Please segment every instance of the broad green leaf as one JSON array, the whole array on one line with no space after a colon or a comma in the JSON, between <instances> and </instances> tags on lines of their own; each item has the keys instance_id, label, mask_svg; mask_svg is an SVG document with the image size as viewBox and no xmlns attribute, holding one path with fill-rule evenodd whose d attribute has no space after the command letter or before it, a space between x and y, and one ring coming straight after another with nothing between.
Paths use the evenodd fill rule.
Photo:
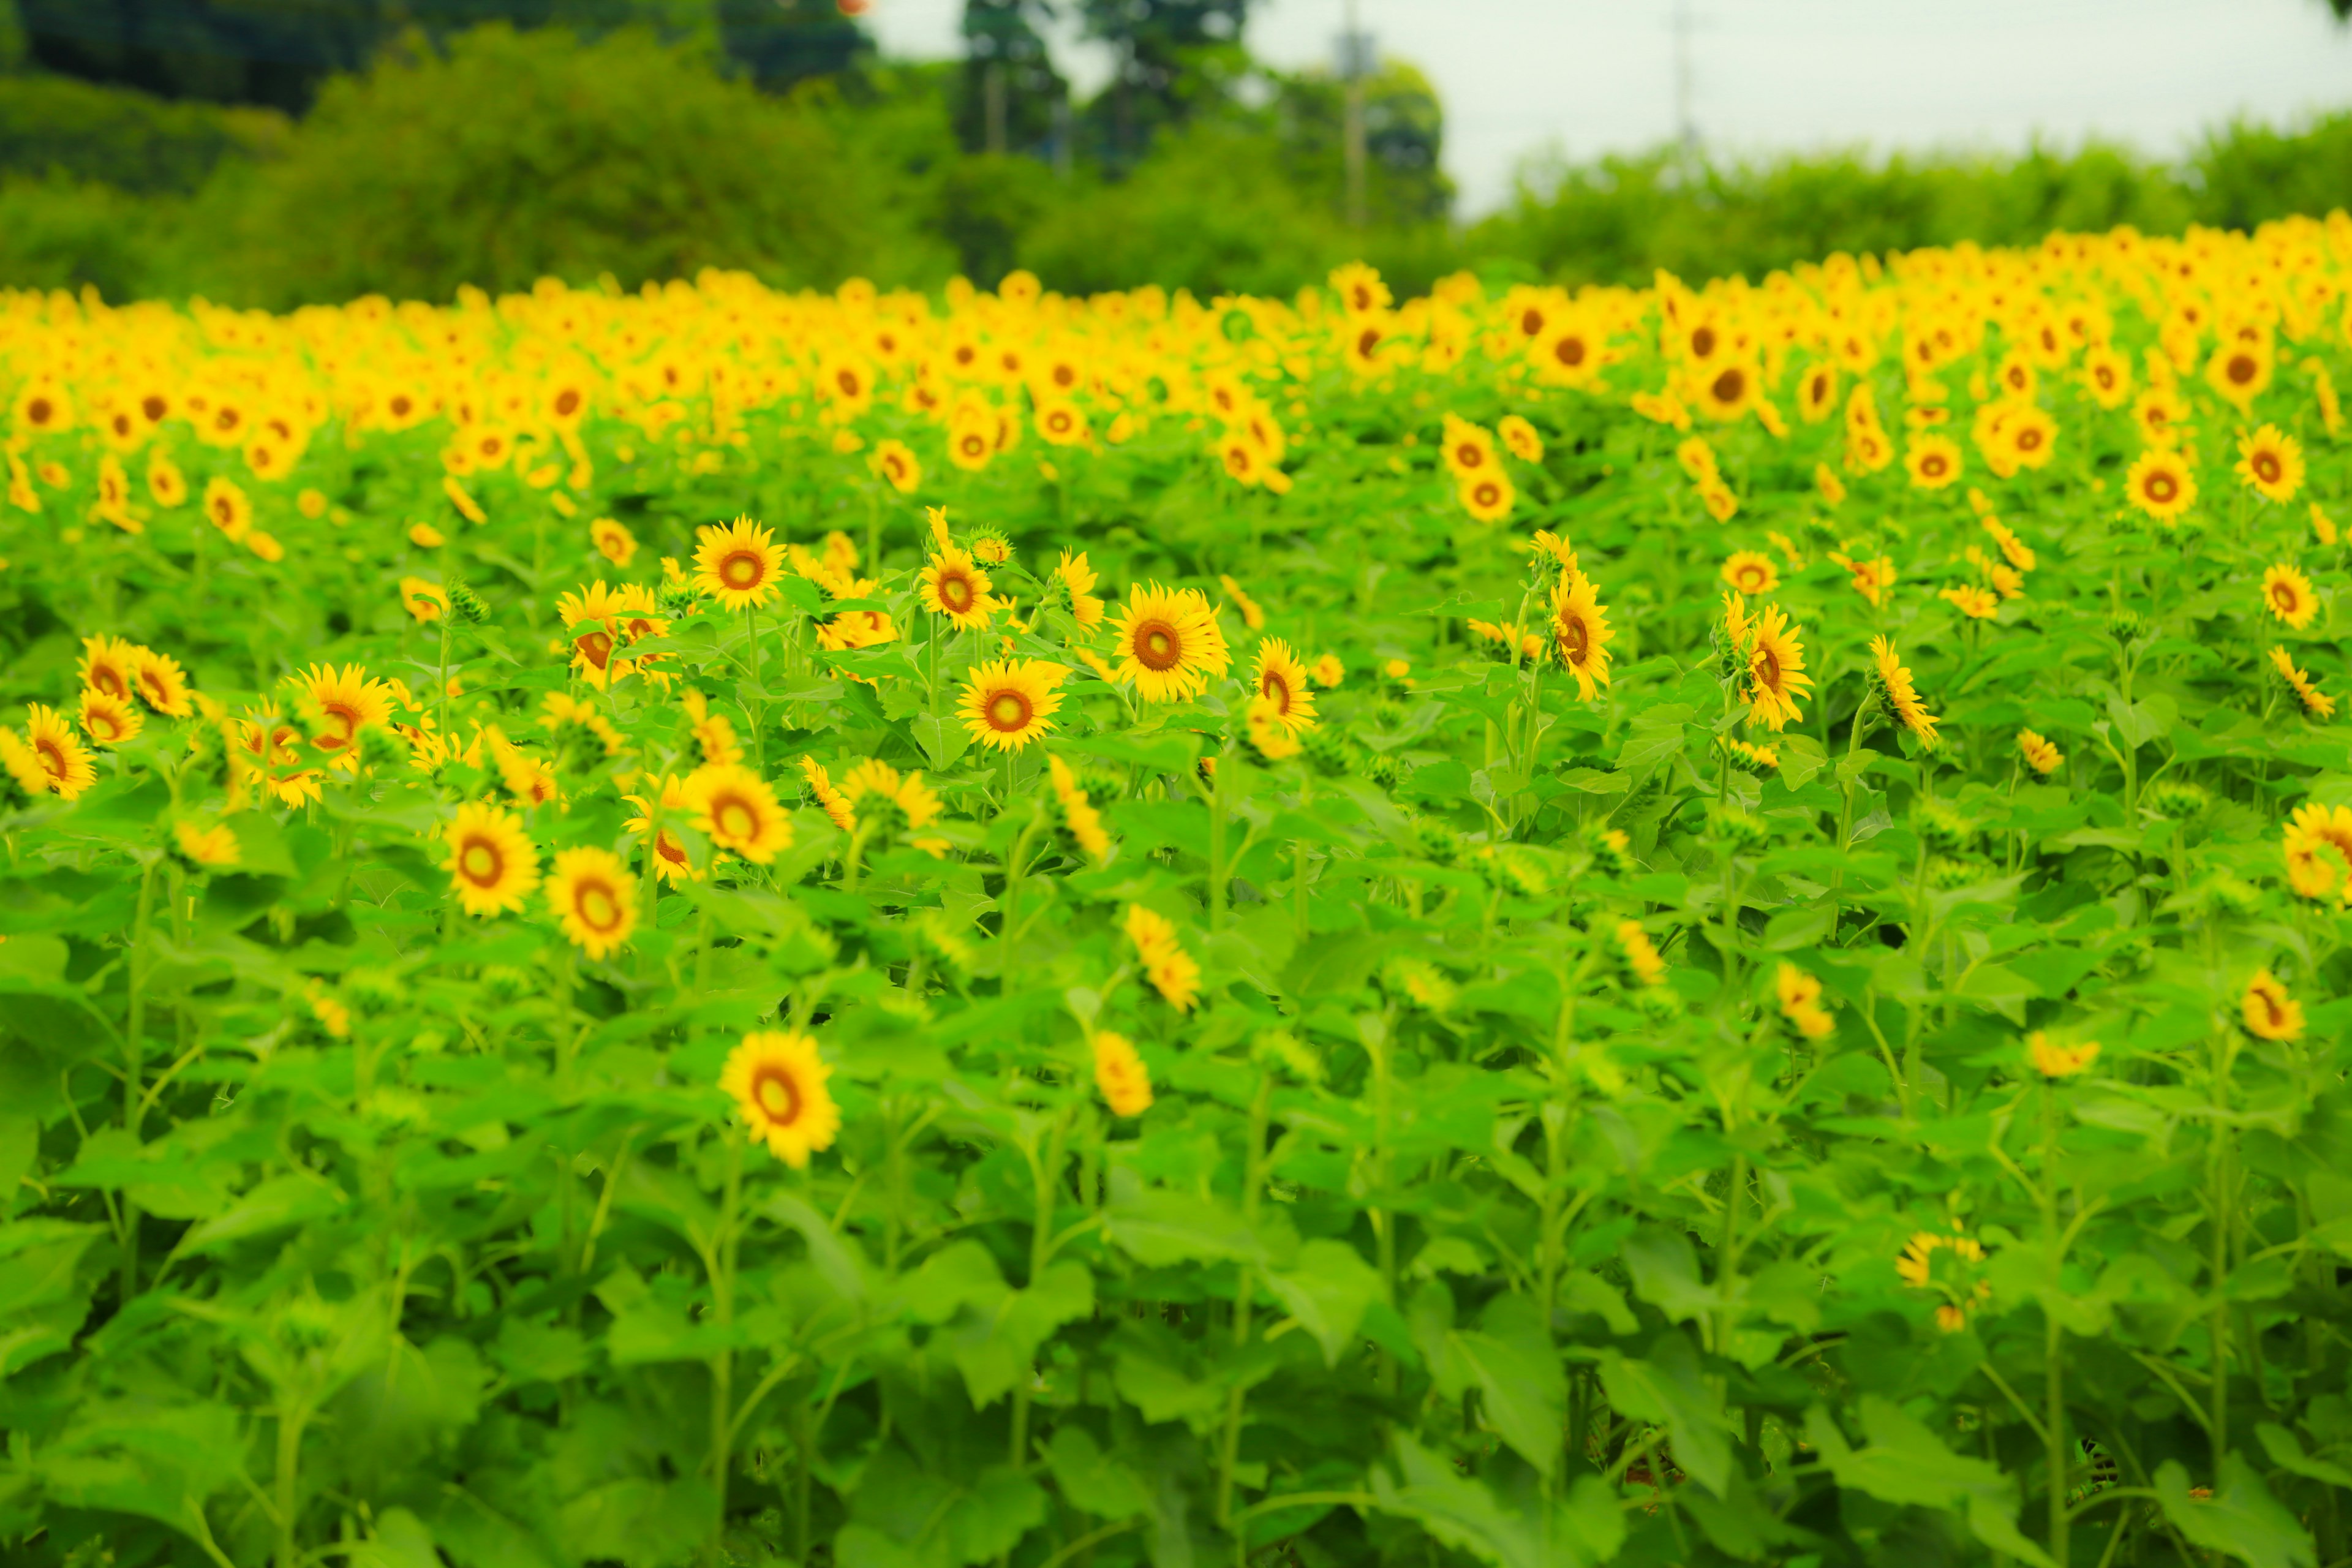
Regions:
<instances>
[{"instance_id":1,"label":"broad green leaf","mask_svg":"<svg viewBox=\"0 0 2352 1568\"><path fill-rule=\"evenodd\" d=\"M1303 1244L1294 1268L1268 1272L1266 1285L1294 1319L1312 1333L1322 1349L1327 1366L1336 1366L1342 1352L1354 1341L1364 1313L1373 1301L1387 1300L1385 1281L1354 1247L1339 1241L1318 1238Z\"/></svg>"},{"instance_id":2,"label":"broad green leaf","mask_svg":"<svg viewBox=\"0 0 2352 1568\"><path fill-rule=\"evenodd\" d=\"M2154 1474L2154 1489L2166 1518L2191 1544L2221 1552L2258 1568L2314 1568L2318 1557L2310 1533L2299 1521L2272 1497L2255 1471L2234 1452L2222 1457L2220 1485L2210 1498L2192 1497L2187 1471L2178 1460L2168 1460Z\"/></svg>"}]
</instances>

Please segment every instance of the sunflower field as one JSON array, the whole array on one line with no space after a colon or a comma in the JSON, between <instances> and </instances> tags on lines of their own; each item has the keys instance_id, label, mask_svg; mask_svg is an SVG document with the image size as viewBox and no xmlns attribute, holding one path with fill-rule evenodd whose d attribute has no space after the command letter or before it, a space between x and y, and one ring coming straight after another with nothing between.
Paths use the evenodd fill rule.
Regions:
<instances>
[{"instance_id":1,"label":"sunflower field","mask_svg":"<svg viewBox=\"0 0 2352 1568\"><path fill-rule=\"evenodd\" d=\"M2352 218L2233 232L1832 258L1749 283L1490 291L1465 275L1403 302L1360 266L1285 299L994 292L778 294L745 279L262 313L0 294L0 700L1 1542L11 1564L400 1568L1785 1564L2336 1564L2352 1561L2352 787L2341 376L2352 362Z\"/></svg>"}]
</instances>

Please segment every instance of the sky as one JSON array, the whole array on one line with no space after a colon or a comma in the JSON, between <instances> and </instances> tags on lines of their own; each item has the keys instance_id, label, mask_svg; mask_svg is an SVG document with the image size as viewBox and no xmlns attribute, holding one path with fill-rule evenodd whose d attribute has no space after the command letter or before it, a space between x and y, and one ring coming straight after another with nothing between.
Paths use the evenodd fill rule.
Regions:
<instances>
[{"instance_id":1,"label":"sky","mask_svg":"<svg viewBox=\"0 0 2352 1568\"><path fill-rule=\"evenodd\" d=\"M2352 103L2352 37L2317 0L1353 0L1382 53L1418 65L1436 85L1446 112L1445 165L1459 186L1461 215L1475 217L1506 202L1522 160L1551 151L1577 161L1654 146L1677 134L1675 13L1686 13L1691 119L1703 143L1716 154L1746 155L1838 147L2011 152L2037 139L2065 148L2095 136L2161 157L2180 154L2202 130L2241 115L2277 124ZM1286 68L1329 61L1348 0L1258 0L1247 37L1258 56ZM957 54L961 0L875 0L869 19L887 53L914 58ZM1055 40L1059 63L1086 91L1108 75L1104 51L1070 35Z\"/></svg>"}]
</instances>

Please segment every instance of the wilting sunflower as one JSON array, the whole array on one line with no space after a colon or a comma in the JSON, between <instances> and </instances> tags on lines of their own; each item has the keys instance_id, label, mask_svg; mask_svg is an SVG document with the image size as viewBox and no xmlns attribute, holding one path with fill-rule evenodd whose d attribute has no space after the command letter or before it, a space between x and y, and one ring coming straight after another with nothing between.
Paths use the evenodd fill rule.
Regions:
<instances>
[{"instance_id":1,"label":"wilting sunflower","mask_svg":"<svg viewBox=\"0 0 2352 1568\"><path fill-rule=\"evenodd\" d=\"M1912 482L1917 488L1934 489L1945 488L1957 480L1962 470L1962 454L1958 443L1946 437L1932 434L1913 437L1906 449L1905 463Z\"/></svg>"},{"instance_id":2,"label":"wilting sunflower","mask_svg":"<svg viewBox=\"0 0 2352 1568\"><path fill-rule=\"evenodd\" d=\"M919 575L919 601L927 610L944 616L957 630L972 630L985 627L1000 605L992 593L992 579L962 549L950 544L932 556Z\"/></svg>"},{"instance_id":3,"label":"wilting sunflower","mask_svg":"<svg viewBox=\"0 0 2352 1568\"><path fill-rule=\"evenodd\" d=\"M1937 742L1936 730L1939 721L1927 710L1915 688L1910 673L1890 641L1882 635L1873 637L1871 647L1875 676L1888 705L1903 726L1911 732L1926 749L1933 749Z\"/></svg>"},{"instance_id":4,"label":"wilting sunflower","mask_svg":"<svg viewBox=\"0 0 2352 1568\"><path fill-rule=\"evenodd\" d=\"M1213 679L1223 678L1231 667L1231 656L1213 606L1198 590L1171 590L1155 583L1131 586L1128 602L1121 606L1112 628L1118 680L1133 683L1145 700L1154 702L1179 701L1199 696Z\"/></svg>"},{"instance_id":5,"label":"wilting sunflower","mask_svg":"<svg viewBox=\"0 0 2352 1568\"><path fill-rule=\"evenodd\" d=\"M2250 980L2242 1001L2242 1017L2248 1031L2263 1040L2290 1041L2301 1038L2305 1029L2304 1006L2290 997L2285 987L2267 968L2257 972Z\"/></svg>"},{"instance_id":6,"label":"wilting sunflower","mask_svg":"<svg viewBox=\"0 0 2352 1568\"><path fill-rule=\"evenodd\" d=\"M1553 640L1561 662L1577 680L1580 700L1592 701L1599 687L1611 684L1609 644L1615 635L1607 623L1606 607L1598 601L1597 585L1579 571L1569 574L1553 586L1551 599Z\"/></svg>"},{"instance_id":7,"label":"wilting sunflower","mask_svg":"<svg viewBox=\"0 0 2352 1568\"><path fill-rule=\"evenodd\" d=\"M639 815L625 822L625 829L642 839L655 833L651 849L655 871L664 880L674 884L704 879L708 870L695 867L683 838L672 826L691 816L692 808L684 780L673 773L659 778L656 796L661 822L656 834L654 809L647 797L633 795L623 797L627 804L635 807Z\"/></svg>"},{"instance_id":8,"label":"wilting sunflower","mask_svg":"<svg viewBox=\"0 0 2352 1568\"><path fill-rule=\"evenodd\" d=\"M355 664L337 669L332 664L316 665L297 678L301 710L320 726L310 738L312 746L330 754L335 766L350 769L357 766L357 742L363 728L388 725L392 712L392 689L383 680L370 679L362 668Z\"/></svg>"},{"instance_id":9,"label":"wilting sunflower","mask_svg":"<svg viewBox=\"0 0 2352 1568\"><path fill-rule=\"evenodd\" d=\"M785 1031L749 1032L725 1062L719 1082L719 1089L736 1102L739 1117L755 1141L764 1142L772 1153L796 1170L807 1168L811 1154L830 1147L840 1127L840 1113L825 1085L832 1070L821 1058L815 1040L806 1034Z\"/></svg>"},{"instance_id":10,"label":"wilting sunflower","mask_svg":"<svg viewBox=\"0 0 2352 1568\"><path fill-rule=\"evenodd\" d=\"M1007 752L1022 750L1053 726L1051 718L1064 700L1056 689L1068 673L1066 666L1036 659L991 661L971 669L958 705L958 713L975 742Z\"/></svg>"},{"instance_id":11,"label":"wilting sunflower","mask_svg":"<svg viewBox=\"0 0 2352 1568\"><path fill-rule=\"evenodd\" d=\"M1269 638L1260 644L1251 678L1257 696L1271 704L1270 720L1290 734L1317 727L1316 698L1309 687L1309 673L1286 639Z\"/></svg>"},{"instance_id":12,"label":"wilting sunflower","mask_svg":"<svg viewBox=\"0 0 2352 1568\"><path fill-rule=\"evenodd\" d=\"M713 595L727 611L762 606L775 594L775 583L782 570L784 551L773 542L772 530L740 516L731 525L705 525L698 530L694 585L698 591Z\"/></svg>"},{"instance_id":13,"label":"wilting sunflower","mask_svg":"<svg viewBox=\"0 0 2352 1568\"><path fill-rule=\"evenodd\" d=\"M1463 480L1457 488L1457 493L1465 510L1480 521L1494 522L1507 517L1516 500L1515 487L1498 468Z\"/></svg>"},{"instance_id":14,"label":"wilting sunflower","mask_svg":"<svg viewBox=\"0 0 2352 1568\"><path fill-rule=\"evenodd\" d=\"M2185 458L2175 449L2152 447L2143 451L2125 475L2125 489L2127 500L2152 518L2167 521L2179 516L2195 502L2198 494L2195 480Z\"/></svg>"},{"instance_id":15,"label":"wilting sunflower","mask_svg":"<svg viewBox=\"0 0 2352 1568\"><path fill-rule=\"evenodd\" d=\"M595 961L625 945L637 921L635 879L619 857L603 847L583 847L557 853L546 886L547 900L567 939Z\"/></svg>"},{"instance_id":16,"label":"wilting sunflower","mask_svg":"<svg viewBox=\"0 0 2352 1568\"><path fill-rule=\"evenodd\" d=\"M1769 556L1754 552L1741 551L1733 552L1725 562L1720 574L1722 580L1741 595L1759 596L1773 591L1780 584L1778 570Z\"/></svg>"},{"instance_id":17,"label":"wilting sunflower","mask_svg":"<svg viewBox=\"0 0 2352 1568\"><path fill-rule=\"evenodd\" d=\"M1749 721L1778 731L1802 717L1797 703L1811 695L1812 680L1804 671L1804 658L1798 628L1779 605L1765 606L1749 626L1744 663L1748 680Z\"/></svg>"},{"instance_id":18,"label":"wilting sunflower","mask_svg":"<svg viewBox=\"0 0 2352 1568\"><path fill-rule=\"evenodd\" d=\"M1091 1041L1097 1084L1113 1114L1121 1117L1138 1117L1153 1103L1148 1070L1131 1042L1122 1035L1108 1031L1094 1032Z\"/></svg>"},{"instance_id":19,"label":"wilting sunflower","mask_svg":"<svg viewBox=\"0 0 2352 1568\"><path fill-rule=\"evenodd\" d=\"M132 671L132 685L139 697L155 712L169 717L187 717L193 710L188 680L178 662L170 656L142 647L138 650Z\"/></svg>"},{"instance_id":20,"label":"wilting sunflower","mask_svg":"<svg viewBox=\"0 0 2352 1568\"><path fill-rule=\"evenodd\" d=\"M705 765L688 776L685 784L688 809L693 813L693 826L720 848L734 851L755 864L767 864L793 842L793 827L766 782L751 770L738 763Z\"/></svg>"},{"instance_id":21,"label":"wilting sunflower","mask_svg":"<svg viewBox=\"0 0 2352 1568\"><path fill-rule=\"evenodd\" d=\"M124 698L94 689L86 689L80 695L79 724L96 746L111 748L137 737L145 721L136 707Z\"/></svg>"},{"instance_id":22,"label":"wilting sunflower","mask_svg":"<svg viewBox=\"0 0 2352 1568\"><path fill-rule=\"evenodd\" d=\"M28 705L26 731L24 743L37 764L42 786L65 799L72 800L96 782L93 757L73 732L63 713L38 703ZM27 784L28 793L37 793Z\"/></svg>"},{"instance_id":23,"label":"wilting sunflower","mask_svg":"<svg viewBox=\"0 0 2352 1568\"><path fill-rule=\"evenodd\" d=\"M451 852L442 868L451 872L453 887L466 913L483 918L521 909L527 893L540 880L536 851L517 816L488 803L470 803L460 806L442 835Z\"/></svg>"},{"instance_id":24,"label":"wilting sunflower","mask_svg":"<svg viewBox=\"0 0 2352 1568\"><path fill-rule=\"evenodd\" d=\"M2311 716L2324 721L2332 718L2336 706L2335 700L2319 690L2307 673L2295 666L2284 647L2273 647L2267 655L2277 673L2293 692L2305 711Z\"/></svg>"},{"instance_id":25,"label":"wilting sunflower","mask_svg":"<svg viewBox=\"0 0 2352 1568\"><path fill-rule=\"evenodd\" d=\"M2055 771L2064 763L2064 755L2056 745L2037 732L2029 729L2020 731L2018 741L2021 755L2036 774L2045 776Z\"/></svg>"},{"instance_id":26,"label":"wilting sunflower","mask_svg":"<svg viewBox=\"0 0 2352 1568\"><path fill-rule=\"evenodd\" d=\"M2239 442L2240 460L2233 470L2249 486L2266 500L2281 502L2291 500L2303 483L2306 466L2298 442L2268 423L2250 436L2242 437Z\"/></svg>"},{"instance_id":27,"label":"wilting sunflower","mask_svg":"<svg viewBox=\"0 0 2352 1568\"><path fill-rule=\"evenodd\" d=\"M2308 578L2294 566L2282 563L2269 566L2263 574L2263 592L2264 603L2274 616L2293 629L2300 630L2307 626L2317 613L2318 603Z\"/></svg>"}]
</instances>

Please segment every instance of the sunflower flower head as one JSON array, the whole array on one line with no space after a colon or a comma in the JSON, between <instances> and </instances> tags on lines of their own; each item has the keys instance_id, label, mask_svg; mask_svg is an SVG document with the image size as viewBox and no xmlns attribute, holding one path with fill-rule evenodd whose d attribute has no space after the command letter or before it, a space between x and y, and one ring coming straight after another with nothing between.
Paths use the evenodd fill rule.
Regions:
<instances>
[{"instance_id":1,"label":"sunflower flower head","mask_svg":"<svg viewBox=\"0 0 2352 1568\"><path fill-rule=\"evenodd\" d=\"M822 1058L814 1038L795 1031L748 1032L725 1063L719 1080L719 1090L734 1102L739 1119L754 1141L765 1143L772 1153L797 1171L807 1168L812 1154L830 1148L840 1128L840 1113L826 1086L832 1069Z\"/></svg>"}]
</instances>

